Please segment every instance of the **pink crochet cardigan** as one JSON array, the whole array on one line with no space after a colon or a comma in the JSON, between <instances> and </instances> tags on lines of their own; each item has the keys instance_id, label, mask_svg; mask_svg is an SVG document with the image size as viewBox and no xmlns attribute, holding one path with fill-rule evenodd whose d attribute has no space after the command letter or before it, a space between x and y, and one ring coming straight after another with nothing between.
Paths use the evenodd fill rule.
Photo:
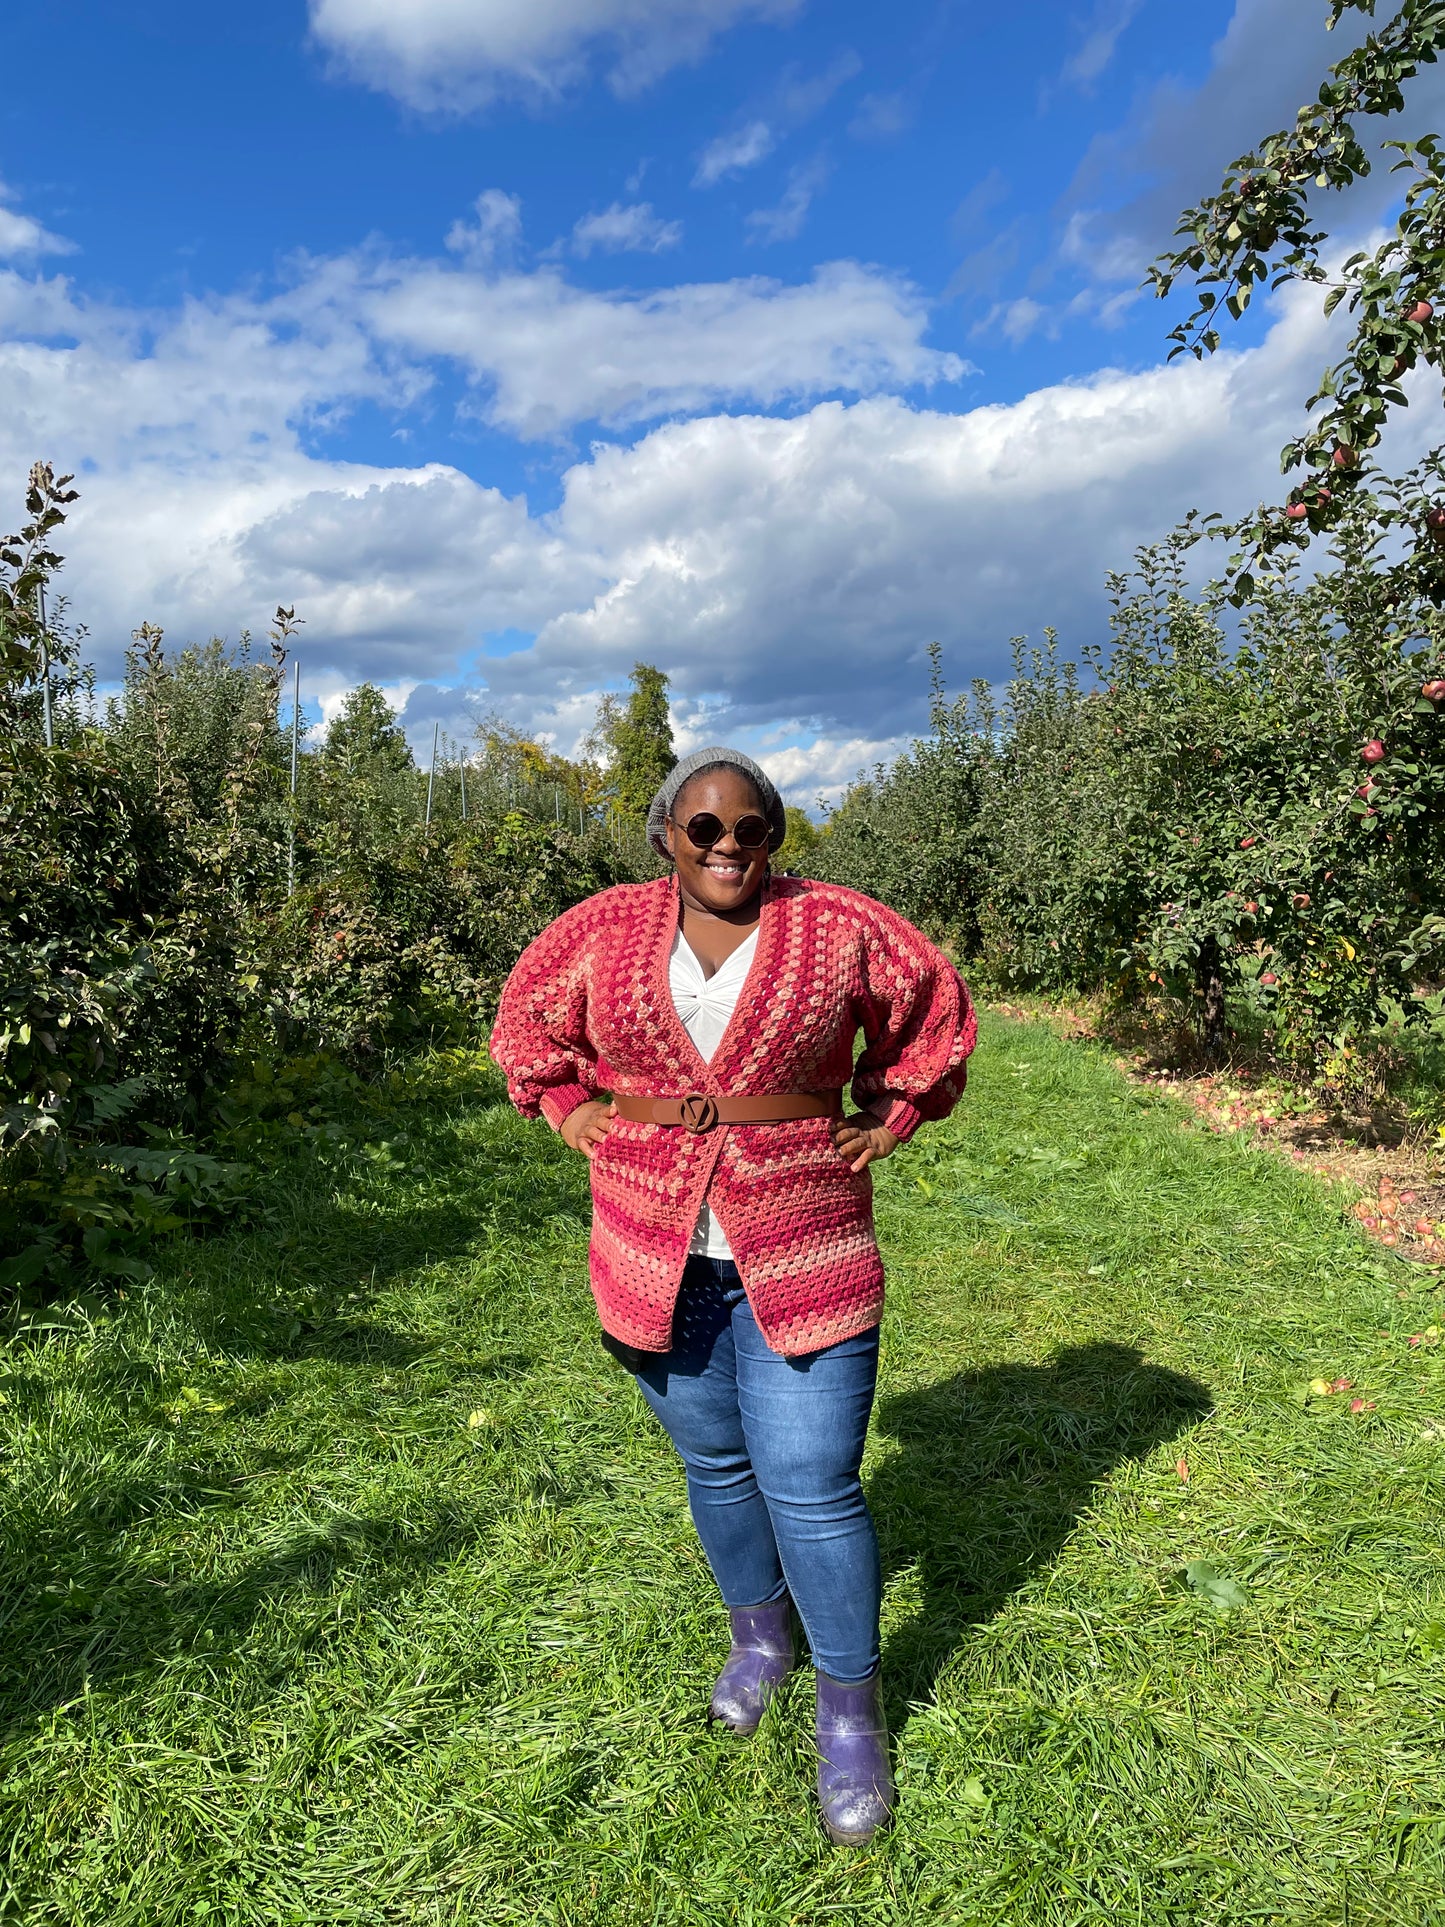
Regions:
<instances>
[{"instance_id":1,"label":"pink crochet cardigan","mask_svg":"<svg viewBox=\"0 0 1445 1927\"><path fill-rule=\"evenodd\" d=\"M559 1125L576 1106L602 1092L662 1097L817 1092L848 1086L903 1141L926 1119L946 1116L963 1090L977 1025L967 991L949 961L911 924L878 902L842 886L786 878L766 884L756 954L730 1025L710 1063L701 1059L673 1007L667 969L680 907L675 879L605 890L556 919L523 953L504 988L490 1046L520 1112ZM669 1349L674 1306L695 1220L705 1194L731 1246L751 1307L770 1348L786 1355L804 1355L874 1326L882 1313L883 1270L873 1230L871 1177L851 1174L823 1118L718 1128L705 1135L617 1118L590 1166L594 1212L589 1271L601 1321L612 1337L647 1352ZM854 1040L861 1029L867 1046L854 1068Z\"/></svg>"}]
</instances>

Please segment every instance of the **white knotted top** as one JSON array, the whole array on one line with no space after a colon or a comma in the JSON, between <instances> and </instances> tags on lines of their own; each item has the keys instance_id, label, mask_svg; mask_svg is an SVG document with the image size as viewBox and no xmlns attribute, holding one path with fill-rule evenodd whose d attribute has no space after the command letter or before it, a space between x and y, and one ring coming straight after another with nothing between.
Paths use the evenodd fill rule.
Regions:
<instances>
[{"instance_id":1,"label":"white knotted top","mask_svg":"<svg viewBox=\"0 0 1445 1927\"><path fill-rule=\"evenodd\" d=\"M705 975L702 966L679 930L674 940L669 962L669 981L674 1008L700 1055L710 1062L730 1022L757 950L757 930L725 960L711 979ZM731 1249L705 1201L700 1210L689 1248L691 1253L726 1259L731 1258Z\"/></svg>"}]
</instances>

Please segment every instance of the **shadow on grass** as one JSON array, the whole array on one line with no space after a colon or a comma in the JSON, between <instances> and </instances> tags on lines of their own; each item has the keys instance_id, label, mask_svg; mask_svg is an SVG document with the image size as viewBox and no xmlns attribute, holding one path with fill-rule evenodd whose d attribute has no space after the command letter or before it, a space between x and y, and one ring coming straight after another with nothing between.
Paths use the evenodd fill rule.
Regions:
<instances>
[{"instance_id":1,"label":"shadow on grass","mask_svg":"<svg viewBox=\"0 0 1445 1927\"><path fill-rule=\"evenodd\" d=\"M436 1341L377 1322L370 1314L375 1301L412 1282L427 1268L470 1256L483 1257L498 1246L523 1247L565 1220L583 1234L589 1209L586 1178L573 1154L543 1138L520 1160L514 1143L477 1145L456 1118L437 1120L408 1116L393 1142L406 1145L407 1165L391 1168L358 1155L349 1165L300 1164L278 1179L293 1223L278 1237L275 1229L239 1235L214 1255L202 1251L180 1295L199 1337L233 1355L244 1353L278 1361L327 1358L339 1364L402 1368L433 1352ZM474 1105L468 1116L499 1107L491 1100Z\"/></svg>"},{"instance_id":2,"label":"shadow on grass","mask_svg":"<svg viewBox=\"0 0 1445 1927\"><path fill-rule=\"evenodd\" d=\"M994 1616L1033 1573L1056 1557L1100 1484L1121 1463L1144 1456L1198 1422L1211 1408L1211 1395L1201 1383L1145 1360L1139 1351L1119 1344L1098 1342L1061 1350L1047 1365L1001 1364L882 1399L875 1423L901 1448L871 1477L868 1499L879 1529L885 1577L917 1568L923 1600L916 1618L890 1636L884 1662L891 1694L903 1702L928 1698L937 1677L977 1624Z\"/></svg>"},{"instance_id":3,"label":"shadow on grass","mask_svg":"<svg viewBox=\"0 0 1445 1927\"><path fill-rule=\"evenodd\" d=\"M242 1232L186 1249L147 1291L148 1310L176 1313L167 1364L105 1350L77 1360L77 1370L115 1442L89 1464L77 1453L68 1507L26 1515L33 1497L0 1488L0 1742L91 1686L127 1686L153 1679L187 1654L220 1664L265 1626L276 1629L278 1669L294 1662L302 1647L282 1608L314 1596L319 1619L336 1621L339 1596L359 1611L425 1583L426 1575L484 1537L496 1513L451 1506L440 1495L419 1521L356 1517L337 1508L257 1542L252 1482L296 1475L314 1456L328 1461L337 1443L327 1422L310 1432L300 1419L285 1452L252 1446L239 1453L148 1465L149 1442L165 1437L185 1373L226 1400L227 1423L254 1418L305 1386L308 1366L322 1366L337 1398L362 1401L373 1381L445 1351L461 1382L523 1377L537 1362L528 1350L496 1350L464 1329L398 1328L376 1316L373 1302L432 1263L486 1249L496 1223L512 1243L585 1208L585 1181L560 1154L522 1170L506 1145L479 1149L457 1121L406 1116L406 1171L300 1160L274 1177L279 1200L296 1226L281 1243L274 1232ZM171 1561L145 1557L147 1542L188 1514L215 1523L242 1515L248 1551L224 1558L226 1572L189 1571L184 1550ZM55 1389L38 1372L3 1373L4 1395L16 1418L43 1424ZM283 1380L254 1383L246 1365L292 1367Z\"/></svg>"},{"instance_id":4,"label":"shadow on grass","mask_svg":"<svg viewBox=\"0 0 1445 1927\"><path fill-rule=\"evenodd\" d=\"M292 1672L316 1638L362 1618L416 1587L436 1568L476 1546L493 1526L495 1514L440 1507L425 1521L337 1514L288 1524L229 1573L191 1576L138 1565L117 1527L146 1520L158 1506L215 1517L239 1504L225 1469L196 1465L145 1487L139 1482L107 1495L106 1530L98 1535L94 1517L77 1518L78 1531L57 1530L6 1575L6 1643L0 1659L0 1745L33 1728L37 1720L91 1690L134 1686L189 1658L221 1671L257 1668L257 1636L265 1640L263 1671L274 1681Z\"/></svg>"}]
</instances>

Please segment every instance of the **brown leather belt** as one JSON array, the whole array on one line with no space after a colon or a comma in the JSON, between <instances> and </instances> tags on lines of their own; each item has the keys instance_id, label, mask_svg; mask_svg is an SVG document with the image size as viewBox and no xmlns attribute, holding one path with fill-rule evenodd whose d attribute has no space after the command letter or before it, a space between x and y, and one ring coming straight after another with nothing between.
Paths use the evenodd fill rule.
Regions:
<instances>
[{"instance_id":1,"label":"brown leather belt","mask_svg":"<svg viewBox=\"0 0 1445 1927\"><path fill-rule=\"evenodd\" d=\"M753 1124L842 1115L842 1092L838 1090L824 1093L797 1093L788 1095L716 1097L696 1092L682 1098L652 1098L614 1094L612 1101L619 1115L631 1121L683 1128L692 1134L704 1134L718 1125Z\"/></svg>"}]
</instances>

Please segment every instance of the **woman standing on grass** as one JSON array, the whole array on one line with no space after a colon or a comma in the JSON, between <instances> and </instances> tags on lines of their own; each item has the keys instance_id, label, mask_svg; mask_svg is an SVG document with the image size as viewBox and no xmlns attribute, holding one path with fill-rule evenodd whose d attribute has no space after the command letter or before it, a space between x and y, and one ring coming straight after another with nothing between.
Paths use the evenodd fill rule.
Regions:
<instances>
[{"instance_id":1,"label":"woman standing on grass","mask_svg":"<svg viewBox=\"0 0 1445 1927\"><path fill-rule=\"evenodd\" d=\"M674 864L671 878L606 890L561 916L522 955L502 995L491 1047L523 1115L541 1116L590 1162L594 1212L589 1268L607 1347L626 1364L684 1461L694 1522L732 1620L732 1646L711 1698L710 1716L747 1735L794 1662L790 1600L800 1614L816 1668L820 1804L832 1839L864 1844L888 1818L894 1797L879 1679L880 1556L858 1475L876 1379L883 1284L867 1167L958 1102L976 1027L967 992L948 960L911 925L878 902L844 887L770 875L768 858L786 833L776 788L745 754L707 748L678 764L651 804L649 839ZM850 1083L859 1114L843 1116L843 1087Z\"/></svg>"}]
</instances>

